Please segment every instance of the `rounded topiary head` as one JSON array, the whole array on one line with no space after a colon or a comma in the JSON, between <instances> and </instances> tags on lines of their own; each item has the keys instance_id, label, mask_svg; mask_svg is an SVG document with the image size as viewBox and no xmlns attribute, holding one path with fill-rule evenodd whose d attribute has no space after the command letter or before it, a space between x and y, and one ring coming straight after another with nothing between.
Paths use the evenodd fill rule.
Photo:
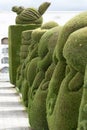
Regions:
<instances>
[{"instance_id":1,"label":"rounded topiary head","mask_svg":"<svg viewBox=\"0 0 87 130\"><path fill-rule=\"evenodd\" d=\"M58 26L58 23L54 22L55 21L51 21L44 23L41 27L41 29L50 29L54 27Z\"/></svg>"},{"instance_id":2,"label":"rounded topiary head","mask_svg":"<svg viewBox=\"0 0 87 130\"><path fill-rule=\"evenodd\" d=\"M17 13L16 21L16 24L42 24L43 20L42 16L49 6L51 4L47 2L45 2L41 5L40 5L38 9L34 8L28 8L24 9L23 7L19 7L15 6L12 8L12 12L13 11Z\"/></svg>"},{"instance_id":3,"label":"rounded topiary head","mask_svg":"<svg viewBox=\"0 0 87 130\"><path fill-rule=\"evenodd\" d=\"M84 73L86 64L87 64L87 27L80 29L72 33L69 37L65 45L63 50L63 54L68 64L70 65L78 71L82 73Z\"/></svg>"},{"instance_id":4,"label":"rounded topiary head","mask_svg":"<svg viewBox=\"0 0 87 130\"><path fill-rule=\"evenodd\" d=\"M57 54L57 59L64 61L65 61L64 57L63 56L63 48L70 34L75 31L79 29L87 26L87 11L85 12L83 12L69 20L63 27L60 34L58 41L57 52L56 50Z\"/></svg>"},{"instance_id":5,"label":"rounded topiary head","mask_svg":"<svg viewBox=\"0 0 87 130\"><path fill-rule=\"evenodd\" d=\"M58 36L58 27L54 27L56 28L53 28L49 30L41 37L40 42L38 48L38 53L41 58L43 58L48 52L49 51L53 51L56 44L56 39L58 38L57 34Z\"/></svg>"},{"instance_id":6,"label":"rounded topiary head","mask_svg":"<svg viewBox=\"0 0 87 130\"><path fill-rule=\"evenodd\" d=\"M32 39L38 43L41 37L47 30L45 29L41 30L41 28L40 28L33 30L32 35L32 37L31 35Z\"/></svg>"},{"instance_id":7,"label":"rounded topiary head","mask_svg":"<svg viewBox=\"0 0 87 130\"><path fill-rule=\"evenodd\" d=\"M38 54L41 59L38 63L38 68L41 70L47 71L45 70L48 68L52 61L52 56L56 43L57 43L58 35L59 31L58 33L59 27L54 27L56 28L53 28L49 30L45 33L44 34L41 38L38 46Z\"/></svg>"}]
</instances>

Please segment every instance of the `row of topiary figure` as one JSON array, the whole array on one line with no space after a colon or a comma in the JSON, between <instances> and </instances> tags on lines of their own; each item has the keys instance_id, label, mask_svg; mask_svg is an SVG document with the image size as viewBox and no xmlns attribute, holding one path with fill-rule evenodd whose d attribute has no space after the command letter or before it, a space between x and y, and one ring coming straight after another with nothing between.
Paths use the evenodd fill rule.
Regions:
<instances>
[{"instance_id":1,"label":"row of topiary figure","mask_svg":"<svg viewBox=\"0 0 87 130\"><path fill-rule=\"evenodd\" d=\"M87 109L87 102L86 104L87 96L87 82L87 66L86 68L87 60L87 12L83 12L70 20L63 26L58 25L56 22L51 21L47 23L41 25L39 28L30 30L22 31L21 35L20 56L20 63L17 69L16 82L16 87L18 88L22 95L22 97L24 104L27 108L29 118L29 122L31 126L32 129L37 130L86 130L87 128L87 117L86 113Z\"/></svg>"}]
</instances>

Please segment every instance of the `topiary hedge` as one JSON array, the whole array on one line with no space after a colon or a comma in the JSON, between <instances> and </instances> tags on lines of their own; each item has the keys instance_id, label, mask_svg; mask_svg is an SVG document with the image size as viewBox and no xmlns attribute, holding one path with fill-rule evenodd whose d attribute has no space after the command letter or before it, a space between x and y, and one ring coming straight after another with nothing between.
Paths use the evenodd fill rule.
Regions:
<instances>
[{"instance_id":1,"label":"topiary hedge","mask_svg":"<svg viewBox=\"0 0 87 130\"><path fill-rule=\"evenodd\" d=\"M55 47L58 37L59 31L59 27L55 27L55 28L50 29L41 37L38 49L38 54L40 58L40 60L38 62L38 72L33 82L32 86L30 90L29 97L28 110L29 120L30 124L33 129L39 130L43 129L48 130L48 127L46 117L46 97L47 95L49 82L51 78L53 71L55 67L55 65L56 64L52 63L52 57L53 51ZM48 60L49 58L49 64L48 62L47 64ZM43 74L45 75L41 76L43 72ZM36 117L39 117L37 120ZM45 51L46 49L47 51L47 52ZM49 56L48 54L49 52ZM47 58L45 57L49 57ZM41 63L43 64L40 64Z\"/></svg>"},{"instance_id":2,"label":"topiary hedge","mask_svg":"<svg viewBox=\"0 0 87 130\"><path fill-rule=\"evenodd\" d=\"M55 129L56 130L60 129L61 130L72 130L77 128L78 116L79 112L79 108L81 100L82 94L83 76L84 68L82 72L80 69L82 66L79 65L79 63L84 64L82 57L81 59L80 47L83 48L83 44L82 46L78 46L78 45L86 43L85 42L84 32L85 34L84 30L83 33L79 32L80 28L85 29L83 28L87 26L87 17L86 19L87 12L85 12L78 15L73 18L68 22L64 25L59 36L58 43L58 45L56 49L57 50L56 53L57 58L59 61L63 61L68 64L67 65L65 71L63 72L60 71L61 74L64 74L64 72L67 72L65 76L63 78L61 83L59 87L61 89L57 89L57 95L59 96L54 96L56 92L53 93L54 88L53 86L50 90L49 88L48 96L50 91L50 93L51 93L49 97L51 98L47 98L47 117L49 128L51 130ZM51 109L51 114L50 112ZM82 40L83 38L84 40ZM70 69L67 69L68 68ZM59 80L59 77L58 78Z\"/></svg>"},{"instance_id":3,"label":"topiary hedge","mask_svg":"<svg viewBox=\"0 0 87 130\"><path fill-rule=\"evenodd\" d=\"M28 56L25 61L24 64L25 64L24 73L24 80L25 78L28 84L28 87L27 87L23 85L21 89L23 101L24 103L27 102L26 107L28 104L28 95L27 97L29 89L32 85L34 79L36 75L37 71L36 68L37 70L37 63L39 59L37 52L38 46L39 41L41 37L46 31L47 30L35 29L32 33L31 38L32 36L32 43L29 47L29 52ZM30 46L33 45L32 47ZM32 72L33 70L33 74Z\"/></svg>"},{"instance_id":4,"label":"topiary hedge","mask_svg":"<svg viewBox=\"0 0 87 130\"><path fill-rule=\"evenodd\" d=\"M38 9L34 8L26 8L25 10L25 8L21 6L19 7L15 6L12 8L12 12L13 11L17 13L16 19L15 23L16 21L16 24L42 24L43 20L42 16L50 5L50 3L49 2L45 2L41 4Z\"/></svg>"},{"instance_id":5,"label":"topiary hedge","mask_svg":"<svg viewBox=\"0 0 87 130\"><path fill-rule=\"evenodd\" d=\"M30 41L32 41L28 48L29 52L27 57L24 62L22 66L22 77L24 77L24 83L26 78L27 79L26 82L28 82L28 88L26 85L25 88L23 84L23 87L21 84L21 88L22 96L24 104L26 104L27 107L27 102L28 100L27 95L29 88L29 87L33 86L34 85L36 84L36 86L39 86L40 79L38 83L37 82L38 78L39 78L38 76L39 76L41 77L42 75L41 81L42 80L44 75L43 72L40 73L35 80L34 79L37 70L37 63L39 59L38 56L38 46L40 39L45 32L46 32L45 26L46 24L46 29L47 27L47 26L49 23L45 23L45 24L42 25L44 25L44 29L39 28L34 30L33 31L31 37L32 40ZM23 42L21 43L25 43L23 39L25 39L28 38L29 41L28 35L29 36L27 32L26 33L27 37L25 38L24 33L22 35L22 40ZM50 25L50 29L51 28L55 26L57 26L59 25L55 22L53 22L55 23L51 22L49 22L54 24L52 24ZM33 70L34 73L33 74L31 70ZM34 81L35 82L33 83L33 82L33 79ZM49 25L48 27L48 29L49 29ZM32 85L32 83L34 84ZM32 82L31 81L32 79Z\"/></svg>"},{"instance_id":6,"label":"topiary hedge","mask_svg":"<svg viewBox=\"0 0 87 130\"><path fill-rule=\"evenodd\" d=\"M43 20L42 16L47 9L50 5L50 3L48 2L44 2L44 3L40 5L38 9L30 8L25 9L25 8L21 6L19 7L16 6L12 7L12 11L13 11L17 13L16 20L15 19L16 24L20 24L18 25L11 25L9 28L9 37L8 35L9 43L9 66L10 82L15 85L16 85L16 77L17 69L20 64L20 54L19 56L20 51L21 39L21 35L22 31L26 30L30 30L40 27L43 21ZM21 57L25 58L26 56L24 53ZM16 57L15 59L13 58Z\"/></svg>"},{"instance_id":7,"label":"topiary hedge","mask_svg":"<svg viewBox=\"0 0 87 130\"><path fill-rule=\"evenodd\" d=\"M21 39L21 35L22 31L29 29L30 30L38 27L41 25L13 25L9 26L9 33L8 37L9 43L9 70L10 82L15 85L16 83L16 81L17 69L20 64L20 53Z\"/></svg>"},{"instance_id":8,"label":"topiary hedge","mask_svg":"<svg viewBox=\"0 0 87 130\"><path fill-rule=\"evenodd\" d=\"M87 128L86 125L86 97L86 74L85 72L87 59L87 37L86 33L87 31L87 27L86 27L79 29L71 34L68 39L64 48L64 51L63 52L68 64L70 64L74 69L78 71L77 72L73 79L72 80L69 84L70 84L69 87L70 90L76 92L75 97L74 97L73 98L73 102L77 102L76 103L76 105L74 105L74 115L76 118L77 119L78 119L78 112L79 114L79 118L78 129L85 129ZM84 86L83 83L83 79L84 81ZM81 97L82 97L82 101L81 101ZM77 100L75 101L75 99L79 99ZM72 112L71 112L70 110L71 114L73 114ZM85 74L85 78L84 75L84 73ZM81 103L81 105L80 105L80 101ZM77 123L78 120L76 120ZM81 90L83 89L83 91ZM83 92L83 94L81 93ZM75 56L76 55L78 56ZM83 78L84 77L84 80ZM83 88L82 87L83 85ZM74 96L74 93L73 95ZM73 109L73 106L72 107ZM80 110L79 108L80 107Z\"/></svg>"}]
</instances>

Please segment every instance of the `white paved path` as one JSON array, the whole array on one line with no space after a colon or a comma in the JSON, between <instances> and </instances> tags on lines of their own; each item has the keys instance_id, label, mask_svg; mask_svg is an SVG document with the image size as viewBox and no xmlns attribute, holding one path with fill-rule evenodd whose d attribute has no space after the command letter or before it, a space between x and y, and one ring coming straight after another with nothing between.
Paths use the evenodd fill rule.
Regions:
<instances>
[{"instance_id":1,"label":"white paved path","mask_svg":"<svg viewBox=\"0 0 87 130\"><path fill-rule=\"evenodd\" d=\"M0 130L32 130L29 127L28 118L26 110L21 101L20 97L15 88L15 87L8 82L0 82Z\"/></svg>"}]
</instances>

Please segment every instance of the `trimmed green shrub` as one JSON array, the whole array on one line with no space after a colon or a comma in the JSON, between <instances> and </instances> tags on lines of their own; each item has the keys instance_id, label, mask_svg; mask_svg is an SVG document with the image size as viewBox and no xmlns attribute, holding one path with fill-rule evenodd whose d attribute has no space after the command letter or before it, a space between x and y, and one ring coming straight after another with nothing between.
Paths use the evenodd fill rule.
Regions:
<instances>
[{"instance_id":1,"label":"trimmed green shrub","mask_svg":"<svg viewBox=\"0 0 87 130\"><path fill-rule=\"evenodd\" d=\"M38 29L32 30L23 31L22 34L22 43L21 48L22 46L26 46L27 45L23 44L26 40L28 43L28 47L29 53L28 51L28 55L27 57L27 52L24 53L24 52L21 53L22 56L20 57L21 59L21 64L22 62L21 69L21 77L22 75L23 79L27 79L27 75L28 67L30 63L31 60L35 57L37 57L37 53L38 45L37 45L41 36L42 34L43 36L43 32L44 34L46 30L41 30L39 27ZM21 90L23 94L23 91L26 91L26 87ZM23 53L24 54L26 54L24 56L26 57L23 57ZM21 88L23 86L25 86L21 84ZM27 95L26 93L25 97ZM23 99L25 100L24 97ZM23 60L24 58L24 62ZM28 62L28 66L27 64ZM23 84L23 81L22 82Z\"/></svg>"},{"instance_id":2,"label":"trimmed green shrub","mask_svg":"<svg viewBox=\"0 0 87 130\"><path fill-rule=\"evenodd\" d=\"M28 94L28 100L29 98L28 107L29 109L28 110L30 111L33 99L34 99L34 95L35 95L38 88L40 84L45 77L45 73L43 71L39 71L35 77L31 87Z\"/></svg>"},{"instance_id":3,"label":"trimmed green shrub","mask_svg":"<svg viewBox=\"0 0 87 130\"><path fill-rule=\"evenodd\" d=\"M58 41L59 42L61 42L61 45L57 47L57 57L59 57L59 59L64 59L63 54L63 47L67 40L70 34L75 31L79 29L87 26L87 17L86 19L87 12L83 12L78 15L74 17L65 24L62 29L61 33L59 37L60 37Z\"/></svg>"},{"instance_id":4,"label":"trimmed green shrub","mask_svg":"<svg viewBox=\"0 0 87 130\"><path fill-rule=\"evenodd\" d=\"M29 48L29 52L28 59L30 59L30 62L33 58L38 57L38 44L42 36L46 31L45 29L41 30L39 27L38 29L35 29L32 33L32 37L31 35L32 39L33 46L29 46L28 50Z\"/></svg>"},{"instance_id":5,"label":"trimmed green shrub","mask_svg":"<svg viewBox=\"0 0 87 130\"><path fill-rule=\"evenodd\" d=\"M60 28L59 27L55 27L51 29L46 32L42 37L40 41L40 43L38 49L38 54L41 59L38 63L38 66L39 70L44 70L45 72L47 68L48 68L52 61L52 55L56 42L56 38L58 38L58 31L56 31ZM55 38L54 35L53 34L55 34Z\"/></svg>"},{"instance_id":6,"label":"trimmed green shrub","mask_svg":"<svg viewBox=\"0 0 87 130\"><path fill-rule=\"evenodd\" d=\"M34 85L32 85L31 92L29 96L30 96L29 104L27 104L31 106L28 106L29 110L30 110L29 113L29 121L32 127L33 128L37 130L39 130L43 129L48 130L48 126L46 118L46 97L47 95L49 82L51 78L53 71L55 67L55 64L52 63L47 70L45 74L45 77L40 76L40 78L38 75L39 78L34 80ZM37 117L39 117L36 121L35 118ZM36 83L38 84L35 84L35 80L36 80ZM39 81L41 80L42 82ZM35 78L37 78L36 76Z\"/></svg>"},{"instance_id":7,"label":"trimmed green shrub","mask_svg":"<svg viewBox=\"0 0 87 130\"><path fill-rule=\"evenodd\" d=\"M38 9L32 8L28 8L24 9L24 8L20 6L20 7L15 6L12 8L12 12L13 11L17 13L16 21L16 24L42 24L43 20L42 16L45 12L49 6L51 4L47 2L44 2L44 3L40 5Z\"/></svg>"},{"instance_id":8,"label":"trimmed green shrub","mask_svg":"<svg viewBox=\"0 0 87 130\"><path fill-rule=\"evenodd\" d=\"M40 43L39 42L42 36L47 30L44 28L42 31L41 28L37 28L39 29L35 29L32 33L32 38L36 43Z\"/></svg>"},{"instance_id":9,"label":"trimmed green shrub","mask_svg":"<svg viewBox=\"0 0 87 130\"><path fill-rule=\"evenodd\" d=\"M79 107L81 99L82 92L82 88L77 91L78 90L74 90L68 89L74 86L75 88L78 87L82 86L83 77L81 73L78 72L78 73L73 69L71 68L69 73L67 75L62 82L60 87L59 92L55 105L53 113L55 116L52 117L55 118L51 120L51 122L53 124L50 124L51 128L50 126L51 130L53 127L55 130L59 129L62 130L64 128L66 130L70 130L70 129L72 130L77 128L77 124L78 114ZM75 82L77 83L75 87ZM55 122L52 122L53 121L55 120ZM61 124L62 121L62 126ZM80 80L80 84L79 82ZM55 126L54 124L55 123Z\"/></svg>"},{"instance_id":10,"label":"trimmed green shrub","mask_svg":"<svg viewBox=\"0 0 87 130\"><path fill-rule=\"evenodd\" d=\"M56 28L53 28L49 30L41 37L40 42L38 48L38 54L40 58L39 62L38 63L38 72L33 82L33 84L30 90L29 97L28 110L29 120L30 124L33 129L39 130L43 129L48 130L47 120L46 119L46 99L48 88L49 82L51 78L53 71L55 67L55 64L52 64L52 56L58 37L59 31L59 27L54 27ZM40 74L42 71L45 75L46 76L42 78L40 75ZM39 117L37 120L36 117ZM46 48L47 52L45 50ZM44 53L45 51L45 55ZM37 110L37 114L36 112ZM41 81L43 82L40 82Z\"/></svg>"},{"instance_id":11,"label":"trimmed green shrub","mask_svg":"<svg viewBox=\"0 0 87 130\"><path fill-rule=\"evenodd\" d=\"M72 85L71 87L69 86L69 89L72 91L76 91L75 99L74 97L73 99L73 103L77 101L78 105L76 109L76 105L72 106L72 110L74 106L75 111L76 117L73 117L74 121L76 120L74 118L78 119L75 121L77 122L78 120L79 106L80 106L80 110L79 120L78 129L86 129L87 127L85 122L86 120L85 121L86 117L85 119L86 115L85 117L86 114L84 110L85 108L85 102L86 104L85 99L86 101L85 96L85 80L84 83L84 87L83 84L83 78L85 71L85 69L87 61L87 34L86 36L87 31L87 27L85 27L83 28L78 30L72 33L69 37L64 48L63 52L67 62L69 64L76 70L77 70L78 74L79 72L81 76L77 75L77 78L75 77L74 80L74 84L70 83L72 84L69 85ZM83 90L83 94L81 95L80 94L79 100L76 100L76 96L81 93L82 93L82 88ZM81 106L80 104L81 97L82 97L82 99ZM84 80L86 79L86 75L85 74L85 78ZM79 81L77 82L78 79L76 79L79 78ZM72 112L69 109L70 113ZM74 87L72 87L73 86L74 85ZM83 88L81 87L83 86Z\"/></svg>"},{"instance_id":12,"label":"trimmed green shrub","mask_svg":"<svg viewBox=\"0 0 87 130\"><path fill-rule=\"evenodd\" d=\"M25 30L27 31L23 31L21 37L22 40L20 41L22 41L21 44L25 44L26 41L29 46L31 43L31 34L33 30Z\"/></svg>"},{"instance_id":13,"label":"trimmed green shrub","mask_svg":"<svg viewBox=\"0 0 87 130\"><path fill-rule=\"evenodd\" d=\"M83 28L87 26L87 17L86 19L87 12L84 12L73 18L68 22L64 25L59 35L58 43L56 49L56 58L58 61L58 63L62 63L63 61L64 69L60 66L61 68L59 72L59 77L58 75L57 79L60 80L60 84L56 85L56 87L53 85L49 85L48 95L47 100L47 117L49 129L51 130L55 129L56 130L73 130L77 128L78 111L81 99L82 93L82 89L80 89L80 85L81 87L83 83L83 74L76 69L76 67L72 68L74 67L72 66L75 62L74 58L77 57L78 57L75 52L74 50L74 54L72 48L71 51L68 51L68 47L71 47L67 45L66 53L67 55L68 53L68 57L71 56L72 52L74 55L73 60L73 64L70 63L70 58L68 63L68 58L65 55L65 53L63 56L63 52L64 44L66 47L67 41L68 39L72 33L81 28ZM65 69L66 65L66 60L68 65L69 64L67 67L68 68L67 70ZM75 39L72 38L74 43L76 42ZM70 38L68 42L71 43L73 45L71 42L71 40ZM78 38L78 35L75 36ZM55 84L55 80L53 80L54 82ZM77 38L76 40L78 41ZM67 60L65 59L67 58ZM55 91L53 91L54 89ZM55 92L56 90L57 92ZM57 93L57 95L55 94ZM84 41L83 42L84 44ZM78 64L78 61L77 62ZM62 76L64 77L61 77Z\"/></svg>"},{"instance_id":14,"label":"trimmed green shrub","mask_svg":"<svg viewBox=\"0 0 87 130\"><path fill-rule=\"evenodd\" d=\"M58 26L58 23L57 23L53 21L48 21L50 22L47 22L41 25L41 29L50 29L54 27Z\"/></svg>"},{"instance_id":15,"label":"trimmed green shrub","mask_svg":"<svg viewBox=\"0 0 87 130\"><path fill-rule=\"evenodd\" d=\"M22 45L20 48L20 52L28 52L28 46L30 45L25 44L27 45Z\"/></svg>"},{"instance_id":16,"label":"trimmed green shrub","mask_svg":"<svg viewBox=\"0 0 87 130\"><path fill-rule=\"evenodd\" d=\"M38 27L41 25L13 25L9 26L9 34L8 38L9 42L9 68L10 82L15 85L16 83L16 81L17 69L20 64L20 53L21 39L21 35L22 31L29 29L30 30Z\"/></svg>"},{"instance_id":17,"label":"trimmed green shrub","mask_svg":"<svg viewBox=\"0 0 87 130\"><path fill-rule=\"evenodd\" d=\"M27 57L28 53L29 52L21 52L20 55L20 59L25 59Z\"/></svg>"},{"instance_id":18,"label":"trimmed green shrub","mask_svg":"<svg viewBox=\"0 0 87 130\"><path fill-rule=\"evenodd\" d=\"M22 89L22 95L25 95L23 97L23 101L26 102L28 101L26 101L28 97L27 94L28 96L28 91L32 85L34 79L37 73L37 63L39 59L40 58L36 56L38 56L37 50L38 52L38 44L41 37L46 31L47 30L42 30L39 28L40 29L35 29L32 33L31 38L32 36L32 43L29 47L28 50L29 48L29 53L25 61L24 62L24 70L23 68L24 72L23 70L24 78L25 79L26 79L28 83L29 88L27 90L27 87L21 86L24 87L20 89ZM26 103L26 107L27 105L29 103Z\"/></svg>"},{"instance_id":19,"label":"trimmed green shrub","mask_svg":"<svg viewBox=\"0 0 87 130\"><path fill-rule=\"evenodd\" d=\"M36 58L32 59L30 63L28 63L27 74L27 81L29 82L30 86L31 86L36 75L37 71L36 72L37 67L37 63L39 59L37 56ZM32 72L33 72L33 73L32 74Z\"/></svg>"},{"instance_id":20,"label":"trimmed green shrub","mask_svg":"<svg viewBox=\"0 0 87 130\"><path fill-rule=\"evenodd\" d=\"M24 63L25 64L26 64L32 60L34 58L38 56L38 43L40 39L44 32L45 34L46 30L42 30L39 28L34 30L33 31L31 37L31 43L28 47L28 52L29 50L28 55L25 60Z\"/></svg>"},{"instance_id":21,"label":"trimmed green shrub","mask_svg":"<svg viewBox=\"0 0 87 130\"><path fill-rule=\"evenodd\" d=\"M63 54L64 52L64 57L65 57L68 64L69 64L75 69L83 74L84 74L85 70L85 67L87 62L86 57L87 59L87 52L86 54L87 47L86 49L87 43L86 38L87 38L86 34L87 30L87 27L83 27L85 28L82 28L72 33L69 37L64 47Z\"/></svg>"},{"instance_id":22,"label":"trimmed green shrub","mask_svg":"<svg viewBox=\"0 0 87 130\"><path fill-rule=\"evenodd\" d=\"M31 45L32 44L31 35L31 34L33 30L26 30L28 31L23 31L21 36L22 38L21 43L22 43L20 47L20 65L19 66L20 70L20 74L19 78L16 79L16 85L19 89L21 91L22 84L24 79L24 69L25 67L23 63L24 63L24 61L28 54L28 51L21 51L21 48L24 47ZM22 44L25 43L26 42L26 40L28 44ZM22 82L20 82L21 80L22 78ZM26 48L22 48L24 49ZM27 48L28 50L28 47ZM18 73L18 72L17 71L17 73ZM20 86L20 87L19 88L19 86Z\"/></svg>"},{"instance_id":23,"label":"trimmed green shrub","mask_svg":"<svg viewBox=\"0 0 87 130\"><path fill-rule=\"evenodd\" d=\"M27 64L28 62L31 61L33 58L38 56L38 43L39 43L39 41L42 35L47 31L44 29L42 30L40 28L36 29L32 32L32 36L31 37L32 37L32 44L28 47L29 52L28 55L25 61L24 64ZM24 39L24 35L22 40ZM26 69L26 72L27 72L27 69ZM57 26L57 25L56 25ZM26 68L27 68L27 67Z\"/></svg>"},{"instance_id":24,"label":"trimmed green shrub","mask_svg":"<svg viewBox=\"0 0 87 130\"><path fill-rule=\"evenodd\" d=\"M28 67L29 66L30 62L34 58L38 56L37 51L38 50L38 42L42 34L43 35L44 32L47 30L40 30L40 29L33 30L33 32L31 37L32 39L31 40L32 41L31 44L29 45L28 50L29 50L29 52L27 58L25 60L22 66L24 66L22 67L23 68L23 73L25 73L24 76L27 79L29 78L27 77ZM37 39L34 38L35 36L33 36L34 35L36 34L36 37L38 37ZM39 34L41 35L38 37ZM36 33L38 31L38 33ZM35 40L36 40L36 41Z\"/></svg>"},{"instance_id":25,"label":"trimmed green shrub","mask_svg":"<svg viewBox=\"0 0 87 130\"><path fill-rule=\"evenodd\" d=\"M37 95L35 95L34 101L31 106L31 110L29 116L29 120L30 124L33 129L40 130L45 129L43 130L48 130L48 128L46 120L46 116L45 109L44 108L46 107L43 108L44 105L45 107L45 97L46 99L47 91L44 89L47 88L49 82L47 82L43 85L43 89L42 87L39 87L38 91L37 89ZM39 114L39 118L38 116ZM37 117L37 121L36 119Z\"/></svg>"},{"instance_id":26,"label":"trimmed green shrub","mask_svg":"<svg viewBox=\"0 0 87 130\"><path fill-rule=\"evenodd\" d=\"M32 38L32 44L28 48L29 49L29 53L24 63L25 64L25 76L26 78L29 81L29 79L27 75L30 75L31 78L31 74L29 73L29 74L27 74L28 73L28 68L31 61L32 61L32 63L31 64L33 63L34 64L33 62L35 62L34 60L32 61L32 59L36 58L36 59L38 59L38 53L37 52L38 51L38 44L41 37L46 32L46 30L37 29L33 30L31 38ZM32 67L34 67L31 65ZM36 57L37 57L37 58ZM36 63L37 64L37 63Z\"/></svg>"},{"instance_id":27,"label":"trimmed green shrub","mask_svg":"<svg viewBox=\"0 0 87 130\"><path fill-rule=\"evenodd\" d=\"M16 79L16 85L20 92L21 92L21 88L23 80L23 77L21 75L20 77L17 81Z\"/></svg>"},{"instance_id":28,"label":"trimmed green shrub","mask_svg":"<svg viewBox=\"0 0 87 130\"><path fill-rule=\"evenodd\" d=\"M18 88L19 90L21 88L21 84L23 80L22 76L21 75L21 64L17 69L16 81L16 85Z\"/></svg>"},{"instance_id":29,"label":"trimmed green shrub","mask_svg":"<svg viewBox=\"0 0 87 130\"><path fill-rule=\"evenodd\" d=\"M26 30L28 31L23 31L22 33L22 37L21 44L22 42L20 49L20 61L21 63L25 61L22 60L25 60L29 52L28 48L32 43L31 35L33 30ZM27 51L22 51L25 50L26 47L27 49ZM27 45L26 43L27 41Z\"/></svg>"},{"instance_id":30,"label":"trimmed green shrub","mask_svg":"<svg viewBox=\"0 0 87 130\"><path fill-rule=\"evenodd\" d=\"M29 85L30 85L26 79L24 78L22 83L21 90L22 94L23 102L26 107L28 107L28 92L27 92L29 89Z\"/></svg>"},{"instance_id":31,"label":"trimmed green shrub","mask_svg":"<svg viewBox=\"0 0 87 130\"><path fill-rule=\"evenodd\" d=\"M57 122L55 116L57 116L57 113L54 113L54 110L56 101L58 94L58 90L59 92L60 86L62 81L65 76L65 72L66 64L64 61L59 61L56 66L51 79L49 84L47 97L46 101L46 105L47 117L48 125L51 130L55 128L56 126L56 129L55 130L57 129L57 124L54 125L54 121Z\"/></svg>"}]
</instances>

